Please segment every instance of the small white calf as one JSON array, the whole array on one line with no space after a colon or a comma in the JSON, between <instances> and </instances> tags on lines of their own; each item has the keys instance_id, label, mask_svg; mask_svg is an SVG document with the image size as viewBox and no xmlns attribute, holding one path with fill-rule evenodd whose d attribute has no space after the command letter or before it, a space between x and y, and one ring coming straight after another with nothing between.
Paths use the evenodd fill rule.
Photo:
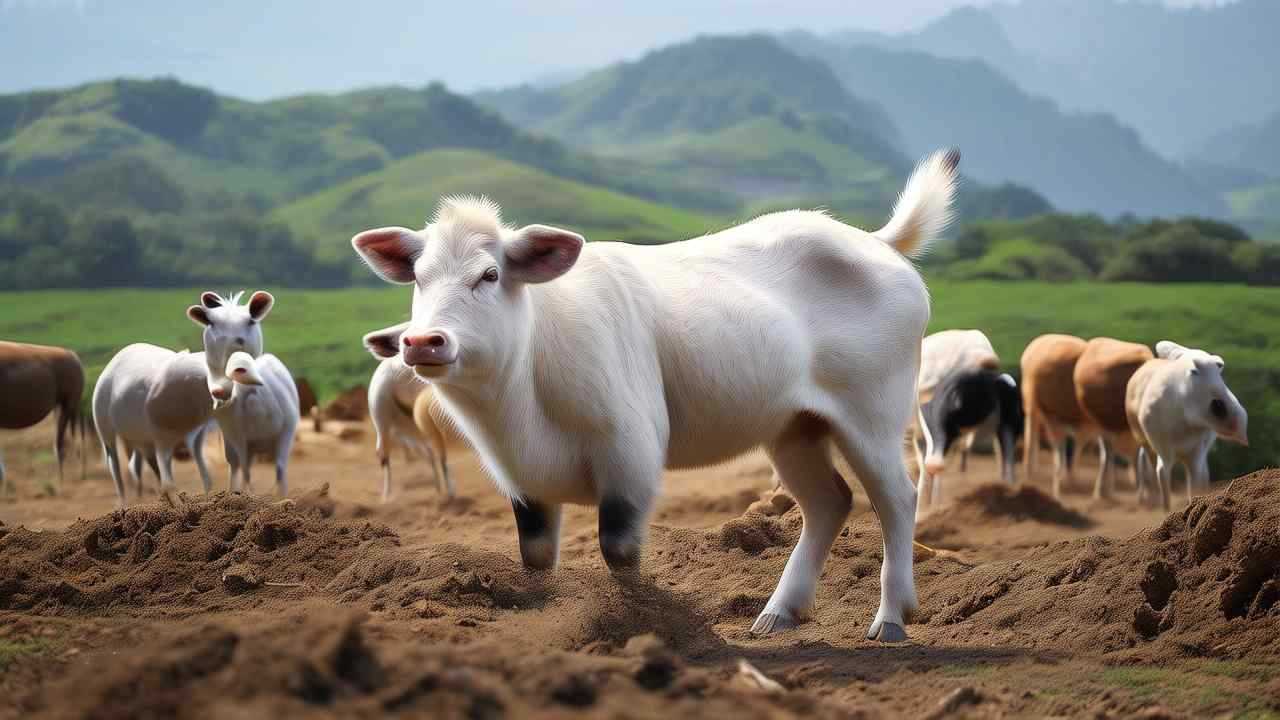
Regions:
<instances>
[{"instance_id":1,"label":"small white calf","mask_svg":"<svg viewBox=\"0 0 1280 720\"><path fill-rule=\"evenodd\" d=\"M395 227L366 231L352 239L357 252L387 281L414 285L411 327L365 337L375 355L400 358L433 385L443 409L460 428L500 490L513 500L523 562L533 569L555 565L562 503L598 505L600 546L608 566L618 571L635 566L664 467L685 468L714 464L763 445L780 479L802 508L804 527L777 588L752 628L760 634L791 627L812 615L817 578L851 507L851 490L833 466L831 448L837 447L860 479L880 519L884 536L880 605L867 636L890 642L905 639L904 625L918 605L912 574L915 491L903 460L903 439L915 412L920 345L930 314L925 282L908 259L935 238L950 218L959 154L935 153L915 170L884 229L868 234L820 212L793 211L770 214L716 234L653 248L585 240L573 232L541 225L512 228L488 200L445 199L432 222L419 232Z\"/></svg>"},{"instance_id":2,"label":"small white calf","mask_svg":"<svg viewBox=\"0 0 1280 720\"><path fill-rule=\"evenodd\" d=\"M1167 510L1170 506L1170 483L1173 466L1181 462L1188 470L1188 502L1193 484L1202 489L1209 485L1207 456L1217 436L1247 446L1247 412L1224 382L1222 375L1225 364L1221 357L1196 349L1189 349L1168 340L1156 345L1156 358L1148 361L1139 368L1128 382L1125 405L1130 427L1139 446L1138 473L1141 482L1150 474L1149 455L1156 457L1155 473L1162 506Z\"/></svg>"},{"instance_id":3,"label":"small white calf","mask_svg":"<svg viewBox=\"0 0 1280 720\"><path fill-rule=\"evenodd\" d=\"M229 466L229 490L251 492L251 467L254 456L266 455L274 460L278 494L287 495L287 466L300 418L300 403L295 382L287 367L274 355L267 353L255 360L248 353L239 351L232 354L227 364L227 375L236 381L233 400L217 408L213 414L223 434L224 450Z\"/></svg>"},{"instance_id":4,"label":"small white calf","mask_svg":"<svg viewBox=\"0 0 1280 720\"><path fill-rule=\"evenodd\" d=\"M138 343L125 347L108 364L99 378L93 393L92 409L97 431L121 506L127 503L117 448L117 440L123 441L129 450L131 463L135 454L142 458L156 458L154 468L160 476L162 497L172 504L176 501L172 473L173 448L207 425L213 414L211 387L223 391L221 380L210 379L205 353L176 352L150 344ZM212 488L206 469L201 469L205 493Z\"/></svg>"},{"instance_id":5,"label":"small white calf","mask_svg":"<svg viewBox=\"0 0 1280 720\"><path fill-rule=\"evenodd\" d=\"M372 376L367 393L370 417L374 426L376 438L376 452L383 471L382 501L386 502L391 496L391 454L397 444L423 457L431 464L438 488L450 498L454 497L455 491L448 472L444 435L433 425L424 431L415 423L414 406L423 392L431 392L430 387L416 379L413 372L397 358L388 358L381 361Z\"/></svg>"}]
</instances>

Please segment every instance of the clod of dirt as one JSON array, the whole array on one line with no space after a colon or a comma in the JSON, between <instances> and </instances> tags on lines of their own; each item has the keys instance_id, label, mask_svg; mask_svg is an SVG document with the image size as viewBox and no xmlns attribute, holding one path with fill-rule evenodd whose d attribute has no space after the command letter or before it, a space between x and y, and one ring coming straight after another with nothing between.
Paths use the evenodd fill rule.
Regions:
<instances>
[{"instance_id":1,"label":"clod of dirt","mask_svg":"<svg viewBox=\"0 0 1280 720\"><path fill-rule=\"evenodd\" d=\"M769 548L788 544L786 534L781 524L773 518L749 512L744 516L730 520L723 524L720 530L720 541L724 548L738 548L750 554L758 554Z\"/></svg>"},{"instance_id":2,"label":"clod of dirt","mask_svg":"<svg viewBox=\"0 0 1280 720\"><path fill-rule=\"evenodd\" d=\"M251 566L244 564L238 564L229 568L222 574L221 581L224 588L231 594L241 594L260 587L263 581L257 572Z\"/></svg>"},{"instance_id":3,"label":"clod of dirt","mask_svg":"<svg viewBox=\"0 0 1280 720\"><path fill-rule=\"evenodd\" d=\"M1196 524L1191 538L1193 553L1196 561L1200 562L1221 551L1230 543L1233 523L1235 518L1228 498L1222 498L1203 513Z\"/></svg>"},{"instance_id":4,"label":"clod of dirt","mask_svg":"<svg viewBox=\"0 0 1280 720\"><path fill-rule=\"evenodd\" d=\"M636 683L646 690L654 691L666 688L674 682L682 667L681 661L654 635L641 635L629 640L623 650L624 654L640 658L642 662L635 671L633 676Z\"/></svg>"}]
</instances>

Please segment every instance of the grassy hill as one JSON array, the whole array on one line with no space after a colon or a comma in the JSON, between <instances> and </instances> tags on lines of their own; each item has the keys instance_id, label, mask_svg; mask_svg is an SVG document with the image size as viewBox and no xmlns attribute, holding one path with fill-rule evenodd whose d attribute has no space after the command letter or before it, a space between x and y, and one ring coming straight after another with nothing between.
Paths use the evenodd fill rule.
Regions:
<instances>
[{"instance_id":1,"label":"grassy hill","mask_svg":"<svg viewBox=\"0 0 1280 720\"><path fill-rule=\"evenodd\" d=\"M421 227L441 196L453 194L486 194L502 205L504 217L513 222L559 224L584 234L589 240L620 240L636 243L661 243L696 236L717 228L723 221L668 207L556 177L482 152L470 150L434 150L402 159L379 171L361 176L277 209L271 217L290 226L301 241L313 247L321 258L346 258L352 255L348 240L355 233L371 227L398 225L414 228Z\"/></svg>"},{"instance_id":2,"label":"grassy hill","mask_svg":"<svg viewBox=\"0 0 1280 720\"><path fill-rule=\"evenodd\" d=\"M893 186L911 165L897 147L898 133L882 108L848 93L825 65L785 50L772 38L756 35L736 37L706 37L654 51L638 60L601 69L565 86L546 88L525 87L478 94L475 98L524 128L550 134L564 142L605 156L622 157L659 172L696 178L751 202L782 197L821 196L834 191L864 190L863 208L883 207L892 198Z\"/></svg>"},{"instance_id":3,"label":"grassy hill","mask_svg":"<svg viewBox=\"0 0 1280 720\"><path fill-rule=\"evenodd\" d=\"M1226 358L1226 379L1250 412L1251 449L1220 446L1213 456L1218 477L1232 477L1241 472L1280 463L1280 375L1273 360L1280 347L1280 291L1234 285L1157 285L1143 284L959 282L930 279L933 310L930 330L977 327L987 333L1007 367L1015 371L1024 346L1044 332L1065 332L1087 337L1104 335L1152 344L1165 338L1210 350ZM76 349L88 367L90 387L113 353L131 342L145 341L175 348L200 346L199 329L182 314L204 288L157 291L115 290L0 293L0 338L59 345ZM331 291L277 290L277 304L265 326L267 350L280 356L296 375L309 378L325 402L343 389L366 382L376 365L359 343L364 333L408 318L410 293L405 288L385 287ZM111 321L106 323L86 307L112 307Z\"/></svg>"},{"instance_id":4,"label":"grassy hill","mask_svg":"<svg viewBox=\"0 0 1280 720\"><path fill-rule=\"evenodd\" d=\"M1013 182L1033 187L1059 209L1115 215L1130 213L1145 216L1176 214L1226 215L1226 207L1208 185L1144 145L1136 133L1106 115L1062 112L1053 102L1027 94L1007 78L981 61L949 59L923 53L875 47L856 39L850 42L825 39L804 32L783 37L788 47L827 62L848 91L871 100L886 108L900 129L905 151L918 156L942 146L956 146L964 150L964 173L986 183Z\"/></svg>"}]
</instances>

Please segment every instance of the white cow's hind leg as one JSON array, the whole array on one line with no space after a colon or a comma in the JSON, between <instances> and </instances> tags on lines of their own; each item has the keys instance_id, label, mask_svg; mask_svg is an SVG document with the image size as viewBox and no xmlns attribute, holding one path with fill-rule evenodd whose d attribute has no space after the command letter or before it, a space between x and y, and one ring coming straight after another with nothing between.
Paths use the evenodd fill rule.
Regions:
<instances>
[{"instance_id":1,"label":"white cow's hind leg","mask_svg":"<svg viewBox=\"0 0 1280 720\"><path fill-rule=\"evenodd\" d=\"M915 525L912 511L917 501L895 440L891 437L883 439L861 436L842 428L835 428L836 440L847 461L857 474L882 526L884 554L881 577L881 600L879 608L867 634L867 639L877 639L883 642L898 642L906 640L905 626L919 607L913 579L913 540Z\"/></svg>"},{"instance_id":2,"label":"white cow's hind leg","mask_svg":"<svg viewBox=\"0 0 1280 720\"><path fill-rule=\"evenodd\" d=\"M852 497L847 484L832 466L828 425L817 418L802 418L793 422L766 450L782 483L801 508L803 521L800 539L789 558L777 587L751 629L752 633L763 634L793 627L812 616L817 582L832 544L843 525L852 506Z\"/></svg>"},{"instance_id":3,"label":"white cow's hind leg","mask_svg":"<svg viewBox=\"0 0 1280 720\"><path fill-rule=\"evenodd\" d=\"M156 446L155 451L160 470L161 490L161 498L170 505L176 507L179 499L177 493L172 471L173 448L174 442L161 442Z\"/></svg>"}]
</instances>

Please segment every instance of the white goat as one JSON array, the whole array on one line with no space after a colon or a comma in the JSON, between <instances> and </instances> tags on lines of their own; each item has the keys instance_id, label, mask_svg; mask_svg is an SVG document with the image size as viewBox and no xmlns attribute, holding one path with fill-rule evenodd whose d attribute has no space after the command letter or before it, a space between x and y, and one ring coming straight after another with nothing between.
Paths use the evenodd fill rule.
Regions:
<instances>
[{"instance_id":1,"label":"white goat","mask_svg":"<svg viewBox=\"0 0 1280 720\"><path fill-rule=\"evenodd\" d=\"M1127 385L1125 406L1130 428L1138 444L1137 474L1141 492L1150 476L1150 456L1156 457L1155 473L1162 508L1170 508L1170 482L1174 465L1181 463L1188 469L1187 490L1189 502L1193 485L1203 490L1209 486L1208 454L1217 436L1247 446L1247 412L1224 382L1222 375L1225 364L1222 358L1199 349L1189 349L1170 341L1162 341L1156 345L1156 358L1146 362L1133 374Z\"/></svg>"},{"instance_id":2,"label":"white goat","mask_svg":"<svg viewBox=\"0 0 1280 720\"><path fill-rule=\"evenodd\" d=\"M367 393L370 417L374 426L376 438L376 452L383 471L382 501L386 502L391 496L391 454L397 444L423 457L431 464L438 489L452 499L455 494L454 486L449 476L445 440L438 427L419 428L414 419L414 407L423 393L431 391L429 386L416 380L412 371L396 358L388 358L381 361L372 376Z\"/></svg>"},{"instance_id":3,"label":"white goat","mask_svg":"<svg viewBox=\"0 0 1280 720\"><path fill-rule=\"evenodd\" d=\"M820 212L794 211L771 214L710 236L654 247L591 242L572 232L542 225L505 226L496 205L486 200L446 198L426 229L382 228L358 234L352 244L378 275L391 282L414 285L410 328L365 336L375 355L400 358L433 385L443 409L457 423L501 491L513 500L523 561L531 568L551 568L557 561L561 503L597 504L602 554L612 570L624 570L637 564L647 522L664 470L714 464L763 445L782 481L805 515L801 538L753 630L761 634L790 627L811 616L820 571L853 503L849 487L832 465L834 444L857 473L879 517L884 535L880 606L867 637L897 642L918 603L911 569L916 494L902 457L905 434L915 412L921 342L929 317L929 294L909 259L935 237L949 220L959 157L955 152L931 155L912 174L887 226L870 235Z\"/></svg>"}]
</instances>

